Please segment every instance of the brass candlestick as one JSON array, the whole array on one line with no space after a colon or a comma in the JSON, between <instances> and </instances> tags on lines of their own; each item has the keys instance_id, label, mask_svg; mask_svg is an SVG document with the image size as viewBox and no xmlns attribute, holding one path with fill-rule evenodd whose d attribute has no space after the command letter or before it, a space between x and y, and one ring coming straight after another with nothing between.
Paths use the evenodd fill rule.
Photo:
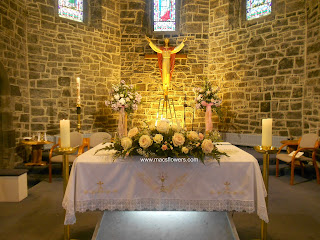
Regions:
<instances>
[{"instance_id":1,"label":"brass candlestick","mask_svg":"<svg viewBox=\"0 0 320 240\"><path fill-rule=\"evenodd\" d=\"M63 188L64 192L63 193L65 194L69 178L69 155L76 152L78 145L77 147L73 147L61 148L62 147L57 148L54 150L56 154L63 155ZM70 225L64 225L64 240L70 240Z\"/></svg>"},{"instance_id":2,"label":"brass candlestick","mask_svg":"<svg viewBox=\"0 0 320 240\"><path fill-rule=\"evenodd\" d=\"M77 104L77 112L76 110L77 114L77 131L80 132L81 126L81 105L79 104Z\"/></svg>"},{"instance_id":3,"label":"brass candlestick","mask_svg":"<svg viewBox=\"0 0 320 240\"><path fill-rule=\"evenodd\" d=\"M266 205L267 210L268 208L268 191L269 171L269 166L270 154L274 154L277 153L278 149L278 148L271 146L272 147L262 146L256 146L254 147L255 151L256 151L263 154L263 178L265 186L267 192L267 196L265 199ZM261 220L261 240L267 240L267 224L265 221Z\"/></svg>"}]
</instances>

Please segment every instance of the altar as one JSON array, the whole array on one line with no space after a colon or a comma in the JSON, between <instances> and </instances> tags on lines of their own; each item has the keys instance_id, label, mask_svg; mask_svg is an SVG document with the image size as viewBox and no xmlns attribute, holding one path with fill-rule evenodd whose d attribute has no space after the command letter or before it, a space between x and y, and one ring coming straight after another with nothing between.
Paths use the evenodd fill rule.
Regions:
<instances>
[{"instance_id":1,"label":"altar","mask_svg":"<svg viewBox=\"0 0 320 240\"><path fill-rule=\"evenodd\" d=\"M88 210L127 211L226 211L232 211L252 213L256 212L260 219L269 222L265 200L266 192L258 162L253 156L228 143L219 143L218 149L227 153L229 157L223 156L219 163L215 160L206 159L204 164L195 161L183 162L163 162L146 160L143 156L130 157L113 161L113 151L101 151L95 154L97 150L104 146L101 144L91 149L77 158L73 165L63 201L63 206L66 210L65 225L76 223L75 212L83 212Z\"/></svg>"}]
</instances>

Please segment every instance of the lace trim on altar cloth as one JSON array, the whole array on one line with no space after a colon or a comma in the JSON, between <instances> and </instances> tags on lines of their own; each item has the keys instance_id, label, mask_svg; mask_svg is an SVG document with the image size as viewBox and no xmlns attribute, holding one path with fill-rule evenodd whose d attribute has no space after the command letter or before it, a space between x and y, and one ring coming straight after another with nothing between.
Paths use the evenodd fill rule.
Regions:
<instances>
[{"instance_id":1,"label":"lace trim on altar cloth","mask_svg":"<svg viewBox=\"0 0 320 240\"><path fill-rule=\"evenodd\" d=\"M254 201L234 200L190 200L168 199L107 199L100 200L94 199L96 200L90 200L76 201L75 204L76 205L75 210L79 212L84 212L88 210L93 211L98 210L105 211L103 210L113 211L117 210L122 211L150 211L154 210L159 211L232 211L252 213L255 212L255 205ZM70 201L64 201L63 206L66 210L65 225L73 224L76 222L74 206ZM259 206L258 207L257 213L260 218L266 222L268 222L267 208Z\"/></svg>"}]
</instances>

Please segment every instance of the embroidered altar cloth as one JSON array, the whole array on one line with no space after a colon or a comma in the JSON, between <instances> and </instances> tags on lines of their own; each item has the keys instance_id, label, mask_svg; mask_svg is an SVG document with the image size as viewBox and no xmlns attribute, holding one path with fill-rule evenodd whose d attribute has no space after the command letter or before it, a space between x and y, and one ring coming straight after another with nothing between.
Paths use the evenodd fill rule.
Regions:
<instances>
[{"instance_id":1,"label":"embroidered altar cloth","mask_svg":"<svg viewBox=\"0 0 320 240\"><path fill-rule=\"evenodd\" d=\"M113 160L113 151L101 151L95 154L96 150L102 148L102 144L91 149L78 157L73 164L69 180L62 204L66 210L65 225L76 223L75 211L82 212L89 210L127 210L131 211L148 210L168 211L172 210L181 211L234 211L251 213L256 212L261 219L268 223L268 217L265 199L267 194L257 160L250 154L228 143L222 143L217 146L219 150L227 153L229 157L223 156L220 161L220 166L216 160L205 159L205 165L200 162L141 162L142 156L137 156Z\"/></svg>"}]
</instances>

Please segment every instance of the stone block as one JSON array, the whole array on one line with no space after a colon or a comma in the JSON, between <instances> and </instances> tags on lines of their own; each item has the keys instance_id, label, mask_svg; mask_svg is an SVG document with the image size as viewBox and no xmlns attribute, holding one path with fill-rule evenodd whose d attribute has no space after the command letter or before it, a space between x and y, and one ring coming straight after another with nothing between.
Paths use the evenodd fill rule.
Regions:
<instances>
[{"instance_id":1,"label":"stone block","mask_svg":"<svg viewBox=\"0 0 320 240\"><path fill-rule=\"evenodd\" d=\"M260 102L260 112L270 112L270 102Z\"/></svg>"},{"instance_id":2,"label":"stone block","mask_svg":"<svg viewBox=\"0 0 320 240\"><path fill-rule=\"evenodd\" d=\"M10 85L10 92L11 96L21 96L21 94L20 87L18 86Z\"/></svg>"},{"instance_id":3,"label":"stone block","mask_svg":"<svg viewBox=\"0 0 320 240\"><path fill-rule=\"evenodd\" d=\"M27 179L27 170L13 169L1 169L0 172L0 187L1 191L0 198L0 202L19 202L21 201L28 196Z\"/></svg>"},{"instance_id":4,"label":"stone block","mask_svg":"<svg viewBox=\"0 0 320 240\"><path fill-rule=\"evenodd\" d=\"M30 91L30 97L33 98L37 99L42 98L50 98L50 90L48 89L37 89L31 88Z\"/></svg>"},{"instance_id":5,"label":"stone block","mask_svg":"<svg viewBox=\"0 0 320 240\"><path fill-rule=\"evenodd\" d=\"M265 40L260 36L255 36L251 38L250 37L247 47L250 48L261 47L265 46Z\"/></svg>"},{"instance_id":6,"label":"stone block","mask_svg":"<svg viewBox=\"0 0 320 240\"><path fill-rule=\"evenodd\" d=\"M59 86L70 86L70 80L71 82L70 77L60 77L59 76L58 81Z\"/></svg>"},{"instance_id":7,"label":"stone block","mask_svg":"<svg viewBox=\"0 0 320 240\"><path fill-rule=\"evenodd\" d=\"M278 68L280 70L286 69L293 68L293 59L291 58L283 58L279 61Z\"/></svg>"},{"instance_id":8,"label":"stone block","mask_svg":"<svg viewBox=\"0 0 320 240\"><path fill-rule=\"evenodd\" d=\"M269 67L259 68L258 71L258 77L264 77L277 75L276 74L277 71L275 66L271 66Z\"/></svg>"}]
</instances>

